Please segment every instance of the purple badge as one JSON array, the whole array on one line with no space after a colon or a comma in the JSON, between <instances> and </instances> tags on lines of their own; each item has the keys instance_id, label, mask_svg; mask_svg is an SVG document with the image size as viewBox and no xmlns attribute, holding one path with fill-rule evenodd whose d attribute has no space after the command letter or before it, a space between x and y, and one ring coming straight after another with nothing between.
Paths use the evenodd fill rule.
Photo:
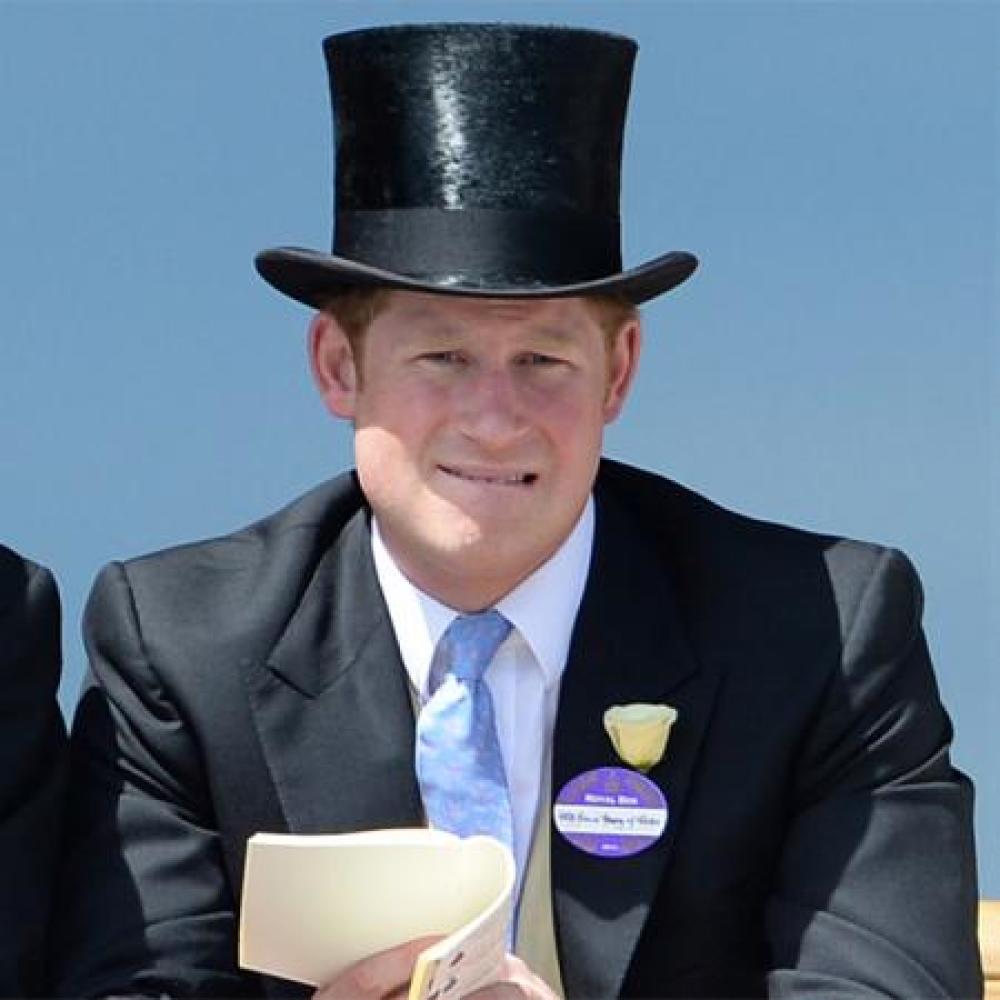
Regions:
<instances>
[{"instance_id":1,"label":"purple badge","mask_svg":"<svg viewBox=\"0 0 1000 1000\"><path fill-rule=\"evenodd\" d=\"M643 851L658 840L666 828L669 812L665 796L657 785L638 772L617 767L605 767L582 773L568 782L559 793L553 809L555 827L573 845L586 853L601 857L627 857Z\"/></svg>"}]
</instances>

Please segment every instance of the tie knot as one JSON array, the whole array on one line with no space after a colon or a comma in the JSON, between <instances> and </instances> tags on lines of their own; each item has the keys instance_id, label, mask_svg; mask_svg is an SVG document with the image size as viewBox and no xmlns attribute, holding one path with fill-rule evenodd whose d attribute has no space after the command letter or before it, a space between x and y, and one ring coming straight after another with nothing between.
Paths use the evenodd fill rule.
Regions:
<instances>
[{"instance_id":1,"label":"tie knot","mask_svg":"<svg viewBox=\"0 0 1000 1000\"><path fill-rule=\"evenodd\" d=\"M461 615L455 618L442 637L439 644L441 676L449 672L462 679L474 681L480 680L499 647L512 629L511 623L495 609L470 615Z\"/></svg>"}]
</instances>

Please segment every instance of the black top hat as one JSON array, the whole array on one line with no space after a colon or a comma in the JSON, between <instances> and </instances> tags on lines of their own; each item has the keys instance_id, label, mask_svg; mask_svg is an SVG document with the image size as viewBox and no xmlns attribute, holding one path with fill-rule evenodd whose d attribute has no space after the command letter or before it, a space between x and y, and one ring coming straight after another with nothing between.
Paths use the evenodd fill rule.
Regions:
<instances>
[{"instance_id":1,"label":"black top hat","mask_svg":"<svg viewBox=\"0 0 1000 1000\"><path fill-rule=\"evenodd\" d=\"M316 308L333 294L351 287L373 286L491 297L529 297L606 294L640 303L677 285L693 273L698 261L690 253L674 251L623 273L620 248L619 193L623 129L636 44L628 38L590 30L514 25L450 24L375 28L334 35L324 41L332 96L337 153L333 254L298 248L271 249L256 255L257 270L275 289Z\"/></svg>"}]
</instances>

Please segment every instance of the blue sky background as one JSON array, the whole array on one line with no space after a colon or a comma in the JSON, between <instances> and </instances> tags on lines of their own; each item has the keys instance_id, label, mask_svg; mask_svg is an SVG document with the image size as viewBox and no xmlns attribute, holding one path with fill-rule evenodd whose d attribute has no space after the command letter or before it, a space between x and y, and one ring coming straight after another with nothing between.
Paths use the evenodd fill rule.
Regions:
<instances>
[{"instance_id":1,"label":"blue sky background","mask_svg":"<svg viewBox=\"0 0 1000 1000\"><path fill-rule=\"evenodd\" d=\"M944 696L956 723L955 759L976 779L982 890L1000 897L1000 641L998 207L1000 7L988 2L639 2L141 2L1 2L0 301L1 538L56 570L66 603L64 706L72 705L84 669L77 622L93 576L104 561L229 530L261 516L352 461L348 429L329 420L311 388L303 353L307 310L278 296L254 276L251 256L263 247L290 243L321 248L330 244L331 144L321 37L336 30L400 20L515 20L605 27L640 40L623 173L624 256L632 265L674 247L698 252L703 268L685 287L646 308L646 352L630 408L608 436L609 454L654 468L750 514L900 545L920 568L927 595L926 624Z\"/></svg>"}]
</instances>

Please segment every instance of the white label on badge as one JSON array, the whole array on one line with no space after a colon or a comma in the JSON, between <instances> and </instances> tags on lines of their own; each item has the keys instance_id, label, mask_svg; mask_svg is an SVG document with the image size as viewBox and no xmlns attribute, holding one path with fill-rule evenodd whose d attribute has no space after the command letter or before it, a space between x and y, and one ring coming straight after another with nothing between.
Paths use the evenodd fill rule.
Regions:
<instances>
[{"instance_id":1,"label":"white label on badge","mask_svg":"<svg viewBox=\"0 0 1000 1000\"><path fill-rule=\"evenodd\" d=\"M556 805L554 818L557 829L564 834L611 834L622 836L659 837L665 828L668 814L665 809L644 809L581 805Z\"/></svg>"}]
</instances>

